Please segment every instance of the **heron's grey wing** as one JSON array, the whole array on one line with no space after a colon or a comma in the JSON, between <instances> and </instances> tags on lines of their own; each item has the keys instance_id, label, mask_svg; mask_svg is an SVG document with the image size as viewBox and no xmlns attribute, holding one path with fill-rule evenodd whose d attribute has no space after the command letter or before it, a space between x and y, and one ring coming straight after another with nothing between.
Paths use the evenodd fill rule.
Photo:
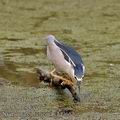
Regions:
<instances>
[{"instance_id":1,"label":"heron's grey wing","mask_svg":"<svg viewBox=\"0 0 120 120\"><path fill-rule=\"evenodd\" d=\"M85 72L85 68L82 60L79 54L72 48L66 45L62 42L60 42L56 40L55 39L55 44L60 48L64 56L64 57L66 60L67 61L73 65L71 66L73 66L75 71L74 72L76 76L77 74L77 77L82 78L83 77Z\"/></svg>"},{"instance_id":2,"label":"heron's grey wing","mask_svg":"<svg viewBox=\"0 0 120 120\"><path fill-rule=\"evenodd\" d=\"M70 62L70 59L68 55L61 49L62 52L64 57L67 62Z\"/></svg>"},{"instance_id":3,"label":"heron's grey wing","mask_svg":"<svg viewBox=\"0 0 120 120\"><path fill-rule=\"evenodd\" d=\"M64 56L68 62L69 59L69 63L70 61L73 65L74 66L78 65L76 66L78 66L82 64L83 64L83 62L79 54L72 48L66 45L62 42L60 42L56 40L55 39L55 43L59 48L60 46L60 48L64 54Z\"/></svg>"}]
</instances>

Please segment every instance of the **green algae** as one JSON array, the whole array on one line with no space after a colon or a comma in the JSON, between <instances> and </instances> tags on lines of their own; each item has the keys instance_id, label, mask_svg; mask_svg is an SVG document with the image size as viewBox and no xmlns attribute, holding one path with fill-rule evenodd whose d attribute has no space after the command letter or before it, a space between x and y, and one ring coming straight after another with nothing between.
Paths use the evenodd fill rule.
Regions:
<instances>
[{"instance_id":1,"label":"green algae","mask_svg":"<svg viewBox=\"0 0 120 120\"><path fill-rule=\"evenodd\" d=\"M65 0L67 1L61 0L39 0L35 1L29 0L24 0L20 1L14 0L1 0L0 3L0 69L0 117L8 119L19 119L48 119L52 120L57 119L69 119L82 120L86 119L95 120L105 119L112 120L118 120L120 117L120 47L120 2L117 0L103 0L99 1L95 0ZM46 56L46 42L44 38L49 34L52 34L74 48L80 53L83 58L86 67L86 71L84 80L81 86L81 103L74 103L70 94L68 91L55 88L50 88L47 84L40 82L37 78L36 71L35 67L40 67L51 70L53 67L49 62ZM5 83L2 81L10 81L10 84Z\"/></svg>"}]
</instances>

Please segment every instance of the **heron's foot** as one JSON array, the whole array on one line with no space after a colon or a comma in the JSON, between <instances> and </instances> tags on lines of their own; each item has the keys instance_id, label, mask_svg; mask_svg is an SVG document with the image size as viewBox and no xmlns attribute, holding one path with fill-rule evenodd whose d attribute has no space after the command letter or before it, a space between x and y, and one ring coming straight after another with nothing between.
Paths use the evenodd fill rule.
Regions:
<instances>
[{"instance_id":1,"label":"heron's foot","mask_svg":"<svg viewBox=\"0 0 120 120\"><path fill-rule=\"evenodd\" d=\"M69 87L69 85L72 86L73 86L73 82L70 80L60 76L56 74L55 75L55 70L56 69L52 70L50 74L51 74L52 77L57 78L57 80L61 80L61 82L62 80L61 85L64 86L68 85ZM51 82L52 82L52 81L51 80Z\"/></svg>"},{"instance_id":2,"label":"heron's foot","mask_svg":"<svg viewBox=\"0 0 120 120\"><path fill-rule=\"evenodd\" d=\"M53 69L50 73L50 74L53 78L55 74L53 73L57 70ZM51 81L49 84L49 86L52 86L52 78Z\"/></svg>"},{"instance_id":3,"label":"heron's foot","mask_svg":"<svg viewBox=\"0 0 120 120\"><path fill-rule=\"evenodd\" d=\"M64 77L62 84L61 82L61 86L67 86L65 85L72 86L73 86L73 82L71 82L71 81L66 79L66 81Z\"/></svg>"},{"instance_id":4,"label":"heron's foot","mask_svg":"<svg viewBox=\"0 0 120 120\"><path fill-rule=\"evenodd\" d=\"M54 74L56 70L55 71L55 67L50 73L50 75L54 77Z\"/></svg>"}]
</instances>

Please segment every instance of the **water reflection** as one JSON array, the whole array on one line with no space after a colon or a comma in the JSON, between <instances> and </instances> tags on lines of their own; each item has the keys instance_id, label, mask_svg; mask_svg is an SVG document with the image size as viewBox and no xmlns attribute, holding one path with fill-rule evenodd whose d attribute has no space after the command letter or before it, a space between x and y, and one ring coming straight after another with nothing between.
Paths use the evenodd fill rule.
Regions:
<instances>
[{"instance_id":1,"label":"water reflection","mask_svg":"<svg viewBox=\"0 0 120 120\"><path fill-rule=\"evenodd\" d=\"M39 81L37 77L36 71L34 68L33 72L24 71L25 68L30 69L32 69L28 66L30 65L20 64L19 64L12 62L8 61L4 61L4 64L0 65L0 79L4 79L5 80L11 81L11 83L15 85L30 86L38 87L39 85ZM20 69L24 69L22 71L18 70Z\"/></svg>"}]
</instances>

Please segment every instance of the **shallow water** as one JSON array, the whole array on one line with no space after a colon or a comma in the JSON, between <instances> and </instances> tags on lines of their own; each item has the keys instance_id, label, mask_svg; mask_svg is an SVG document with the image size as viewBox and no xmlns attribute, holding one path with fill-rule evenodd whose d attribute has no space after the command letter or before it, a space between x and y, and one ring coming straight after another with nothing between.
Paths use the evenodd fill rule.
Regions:
<instances>
[{"instance_id":1,"label":"shallow water","mask_svg":"<svg viewBox=\"0 0 120 120\"><path fill-rule=\"evenodd\" d=\"M7 105L16 103L16 99L12 98L18 98L20 99L28 97L28 100L25 99L22 106L18 101L16 108L24 113L27 117L29 116L34 118L36 115L34 114L30 116L29 114L34 111L28 112L30 110L23 108L30 106L27 104L32 104L36 113L37 109L39 112L37 115L36 119L42 116L43 118L56 119L89 119L93 120L102 119L116 120L120 118L120 33L120 0L103 0L99 1L95 0L65 0L55 0L51 1L47 0L38 0L34 1L30 0L25 0L19 1L15 0L9 1L11 0L1 0L0 3L0 71L1 89L0 93L3 98L7 97L5 102L4 99L0 99L0 116L6 117L3 115L3 111L10 117L8 113ZM46 54L46 42L44 38L47 34L52 34L77 50L81 55L84 61L86 68L86 72L84 80L81 87L81 103L74 104L70 95L66 92L59 90L49 88L46 84L42 83L41 84L37 78L36 71L37 66L42 68L51 70L53 67L47 59ZM35 102L38 107L34 106L34 101L29 94L38 100L37 96L45 98L39 102L35 101ZM3 85L5 80L11 83L8 87L5 81L5 86ZM16 113L16 116L22 117L23 113ZM14 110L10 114L15 114ZM33 89L35 89L35 95ZM45 116L42 115L43 112ZM9 103L10 98L11 102Z\"/></svg>"}]
</instances>

